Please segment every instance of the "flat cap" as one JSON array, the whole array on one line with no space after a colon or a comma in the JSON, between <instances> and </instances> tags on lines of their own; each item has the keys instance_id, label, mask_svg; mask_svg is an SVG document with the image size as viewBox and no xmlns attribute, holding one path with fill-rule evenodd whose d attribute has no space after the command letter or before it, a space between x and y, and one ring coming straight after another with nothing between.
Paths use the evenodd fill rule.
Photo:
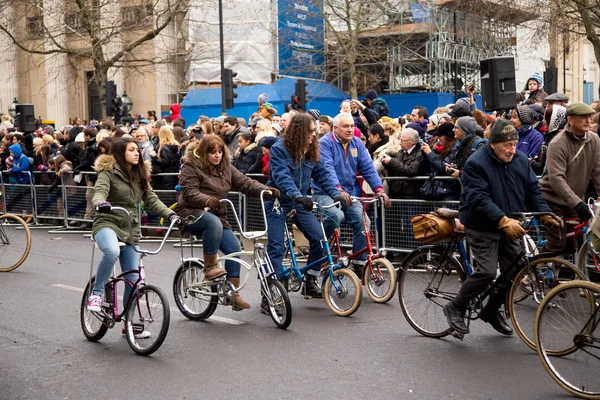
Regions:
<instances>
[{"instance_id":1,"label":"flat cap","mask_svg":"<svg viewBox=\"0 0 600 400\"><path fill-rule=\"evenodd\" d=\"M546 101L552 101L567 102L570 100L569 99L565 94L558 92L555 93L550 95L545 98Z\"/></svg>"},{"instance_id":2,"label":"flat cap","mask_svg":"<svg viewBox=\"0 0 600 400\"><path fill-rule=\"evenodd\" d=\"M566 110L567 112L567 116L580 115L591 115L595 114L595 111L588 105L584 103L579 102L575 102L568 105Z\"/></svg>"}]
</instances>

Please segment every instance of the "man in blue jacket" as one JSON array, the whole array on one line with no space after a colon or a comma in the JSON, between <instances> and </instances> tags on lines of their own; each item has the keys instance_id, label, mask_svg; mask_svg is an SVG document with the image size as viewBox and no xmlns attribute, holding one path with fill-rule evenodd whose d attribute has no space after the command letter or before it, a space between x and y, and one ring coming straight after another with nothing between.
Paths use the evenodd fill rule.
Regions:
<instances>
[{"instance_id":1,"label":"man in blue jacket","mask_svg":"<svg viewBox=\"0 0 600 400\"><path fill-rule=\"evenodd\" d=\"M354 119L350 113L340 113L333 120L333 131L319 139L319 147L322 163L327 171L336 172L331 174L334 182L346 204L342 204L343 210L330 208L332 219L328 219L325 223L325 232L328 238L343 220L353 228L353 253L367 246L362 216L362 207L360 203L351 203L350 195L354 190L358 170L377 196L383 197L386 208L391 207L390 199L385 193L381 180L375 169L373 162L366 148L360 139L354 135ZM326 206L333 203L333 199L318 184L312 181L313 198L321 205ZM366 253L359 258L360 262L366 260ZM357 274L361 272L358 265Z\"/></svg>"},{"instance_id":2,"label":"man in blue jacket","mask_svg":"<svg viewBox=\"0 0 600 400\"><path fill-rule=\"evenodd\" d=\"M494 329L505 335L512 335L512 330L499 310L505 300L509 285L517 272L515 266L523 251L519 241L525 233L518 220L510 218L511 213L528 211L535 212L551 211L541 194L537 178L530 167L526 154L516 150L519 137L515 128L506 120L498 119L491 129L490 144L473 154L466 163L461 176L463 188L460 200L459 217L466 229L467 238L473 257L478 262L475 271L464 281L456 297L444 306L443 310L451 327L458 332L469 333L463 317L469 302L484 291L495 280L498 263L502 272L512 267L511 272L502 275L488 301L479 314L480 319L491 324ZM544 225L553 226L558 223L549 216L542 216L541 221Z\"/></svg>"}]
</instances>

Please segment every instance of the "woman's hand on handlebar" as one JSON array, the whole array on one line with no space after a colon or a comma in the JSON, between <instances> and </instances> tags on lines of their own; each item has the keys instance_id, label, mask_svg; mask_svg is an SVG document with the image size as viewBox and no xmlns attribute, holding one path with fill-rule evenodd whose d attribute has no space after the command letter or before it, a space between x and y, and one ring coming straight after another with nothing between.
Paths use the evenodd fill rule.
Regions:
<instances>
[{"instance_id":1,"label":"woman's hand on handlebar","mask_svg":"<svg viewBox=\"0 0 600 400\"><path fill-rule=\"evenodd\" d=\"M96 207L96 211L99 213L110 213L112 209L112 206L110 202L100 202Z\"/></svg>"}]
</instances>

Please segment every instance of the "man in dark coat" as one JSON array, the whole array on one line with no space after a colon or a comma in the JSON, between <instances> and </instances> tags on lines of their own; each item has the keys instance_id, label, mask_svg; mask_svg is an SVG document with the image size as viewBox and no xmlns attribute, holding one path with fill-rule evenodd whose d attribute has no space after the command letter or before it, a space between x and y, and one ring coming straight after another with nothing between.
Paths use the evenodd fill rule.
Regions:
<instances>
[{"instance_id":1,"label":"man in dark coat","mask_svg":"<svg viewBox=\"0 0 600 400\"><path fill-rule=\"evenodd\" d=\"M463 316L470 301L483 292L495 280L498 263L503 273L496 282L494 290L490 295L487 303L479 313L480 319L491 324L497 331L505 335L512 335L512 330L499 310L505 300L509 286L517 272L520 265L519 260L523 251L519 240L526 233L517 219L510 218L511 213L527 211L550 212L550 209L542 197L537 178L529 165L528 156L517 150L518 136L516 129L506 120L498 119L491 129L490 144L473 154L466 163L461 176L463 187L460 202L459 217L466 229L467 238L473 257L477 262L475 270L463 283L456 297L442 308L452 329L462 333L470 333ZM551 226L558 223L548 215L541 217L542 224Z\"/></svg>"},{"instance_id":2,"label":"man in dark coat","mask_svg":"<svg viewBox=\"0 0 600 400\"><path fill-rule=\"evenodd\" d=\"M400 141L401 151L393 157L387 156L383 157L381 161L388 174L389 177L414 177L423 173L423 167L424 155L419 144L419 133L413 129L407 128L402 131ZM420 187L423 181L397 180L390 180L390 198L420 198Z\"/></svg>"}]
</instances>

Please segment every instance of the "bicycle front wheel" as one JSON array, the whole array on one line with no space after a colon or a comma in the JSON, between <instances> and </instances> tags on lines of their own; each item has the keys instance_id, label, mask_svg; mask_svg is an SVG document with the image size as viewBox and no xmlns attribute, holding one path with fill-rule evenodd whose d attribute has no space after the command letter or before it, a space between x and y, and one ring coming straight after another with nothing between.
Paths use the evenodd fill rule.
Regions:
<instances>
[{"instance_id":1,"label":"bicycle front wheel","mask_svg":"<svg viewBox=\"0 0 600 400\"><path fill-rule=\"evenodd\" d=\"M345 268L341 268L333 271L333 282L330 278L329 273L325 281L323 293L328 306L336 315L346 317L351 315L356 312L360 305L362 300L362 288L359 279L355 273Z\"/></svg>"},{"instance_id":2,"label":"bicycle front wheel","mask_svg":"<svg viewBox=\"0 0 600 400\"><path fill-rule=\"evenodd\" d=\"M366 291L371 300L377 303L386 303L394 296L396 289L396 272L390 261L384 258L379 258L372 261L372 271L367 264L364 271L365 287Z\"/></svg>"},{"instance_id":3,"label":"bicycle front wheel","mask_svg":"<svg viewBox=\"0 0 600 400\"><path fill-rule=\"evenodd\" d=\"M168 301L166 295L157 287L149 285L139 287L132 292L125 318L125 326L127 341L132 350L138 354L143 355L148 355L158 350L166 338L169 327L170 317L170 311Z\"/></svg>"},{"instance_id":4,"label":"bicycle front wheel","mask_svg":"<svg viewBox=\"0 0 600 400\"><path fill-rule=\"evenodd\" d=\"M442 307L456 296L464 279L464 274L461 266L454 258L445 255L445 248L428 246L416 250L409 254L403 263L398 275L398 290L401 309L408 323L418 332L427 337L439 338L449 335L450 329L447 320L443 313Z\"/></svg>"},{"instance_id":5,"label":"bicycle front wheel","mask_svg":"<svg viewBox=\"0 0 600 400\"><path fill-rule=\"evenodd\" d=\"M537 259L533 259L519 271L514 280L507 296L507 309L516 332L526 345L535 351L536 349L533 335L535 318L539 305L551 289L570 281L584 279L583 274L572 264L562 259L554 257L545 257Z\"/></svg>"},{"instance_id":6,"label":"bicycle front wheel","mask_svg":"<svg viewBox=\"0 0 600 400\"><path fill-rule=\"evenodd\" d=\"M19 267L25 260L30 252L31 244L31 234L28 226L22 218L12 214L0 215L0 272L6 272L11 271Z\"/></svg>"},{"instance_id":7,"label":"bicycle front wheel","mask_svg":"<svg viewBox=\"0 0 600 400\"><path fill-rule=\"evenodd\" d=\"M201 263L194 261L188 261L179 267L175 275L173 285L173 292L176 305L182 314L189 319L194 320L204 320L213 315L218 305L217 292L217 287L209 282L205 285L201 285L204 280L204 269Z\"/></svg>"},{"instance_id":8,"label":"bicycle front wheel","mask_svg":"<svg viewBox=\"0 0 600 400\"><path fill-rule=\"evenodd\" d=\"M536 316L534 335L538 355L545 369L555 381L564 389L570 393L579 397L589 399L600 399L600 381L598 377L598 369L600 365L600 313L598 301L600 297L600 285L585 281L576 281L563 284L552 290L541 303ZM563 357L553 356L557 349L562 349Z\"/></svg>"},{"instance_id":9,"label":"bicycle front wheel","mask_svg":"<svg viewBox=\"0 0 600 400\"><path fill-rule=\"evenodd\" d=\"M268 285L270 296L268 300L269 311L272 319L277 326L282 329L286 329L290 325L292 318L292 308L288 293L282 283L276 280L269 280Z\"/></svg>"},{"instance_id":10,"label":"bicycle front wheel","mask_svg":"<svg viewBox=\"0 0 600 400\"><path fill-rule=\"evenodd\" d=\"M95 282L95 277L92 277L91 281L87 285L82 296L80 311L80 320L82 329L85 337L90 341L94 342L98 341L104 337L108 329L107 318L100 315L100 313L89 311L87 308L88 300Z\"/></svg>"}]
</instances>

